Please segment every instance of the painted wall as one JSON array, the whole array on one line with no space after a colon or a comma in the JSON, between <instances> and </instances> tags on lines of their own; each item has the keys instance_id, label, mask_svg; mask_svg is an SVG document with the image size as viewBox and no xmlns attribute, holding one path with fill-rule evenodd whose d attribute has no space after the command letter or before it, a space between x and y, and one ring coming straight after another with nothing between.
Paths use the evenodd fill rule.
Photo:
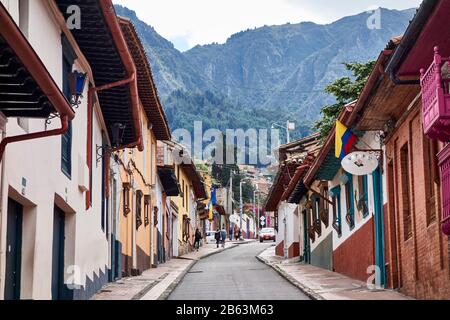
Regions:
<instances>
[{"instance_id":1,"label":"painted wall","mask_svg":"<svg viewBox=\"0 0 450 320\"><path fill-rule=\"evenodd\" d=\"M4 162L6 169L2 184L6 193L2 201L2 208L7 208L8 196L21 203L24 207L22 266L22 299L51 299L51 291L53 214L55 203L66 213L65 242L65 281L80 288L71 292L75 297L84 298L106 281L105 276L109 263L107 234L101 229L101 166L93 165L93 199L92 208L86 212L84 193L80 191L80 172L85 170L86 146L87 100L83 99L73 122L72 159L72 174L69 179L61 170L61 137L54 137L12 144L7 147ZM62 55L61 30L45 7L43 1L29 1L30 9L28 36L29 41L60 88L62 87ZM0 260L0 298L3 298L5 273L6 209L2 213ZM93 146L102 144L101 134L102 128L101 114L97 111L94 116L94 137ZM18 125L17 119L10 118L7 125L8 136L26 133L24 129ZM45 120L28 120L28 132L46 130ZM46 129L51 130L61 126L56 118ZM77 62L74 67L81 72L85 72Z\"/></svg>"},{"instance_id":2,"label":"painted wall","mask_svg":"<svg viewBox=\"0 0 450 320\"><path fill-rule=\"evenodd\" d=\"M292 258L296 256L299 256L299 252L298 248L299 244L299 218L298 209L297 205L283 202L278 206L278 230L276 240L276 251L277 255L281 256L285 256L285 240L288 251L288 258Z\"/></svg>"},{"instance_id":3,"label":"painted wall","mask_svg":"<svg viewBox=\"0 0 450 320\"><path fill-rule=\"evenodd\" d=\"M156 150L156 141L152 130L147 129L149 121L142 105L140 108L140 117L142 121L143 134L144 138L144 152L140 152L136 149L128 149L118 152L120 160L116 165L120 168L120 178L121 183L119 197L120 199L120 240L122 244L123 275L126 276L140 274L151 267L151 236L153 231L153 240L156 244L157 234L157 229L152 230L153 210L154 206L161 207L160 190L153 191L151 186L156 186L156 160L155 156ZM136 219L137 215L137 196L138 191L142 192L144 196L151 195L151 201L148 209L148 224L145 223L145 205L143 196L140 204L141 209L140 214L142 221L142 225L138 227ZM124 188L123 183L129 183L131 187L128 198L131 210L126 216L124 206ZM155 247L154 252L157 252Z\"/></svg>"}]
</instances>

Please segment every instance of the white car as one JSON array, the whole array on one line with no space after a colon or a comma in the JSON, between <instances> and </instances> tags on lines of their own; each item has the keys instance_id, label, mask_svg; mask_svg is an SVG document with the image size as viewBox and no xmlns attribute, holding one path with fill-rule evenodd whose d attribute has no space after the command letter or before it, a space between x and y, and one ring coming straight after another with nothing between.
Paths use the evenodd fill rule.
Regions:
<instances>
[{"instance_id":1,"label":"white car","mask_svg":"<svg viewBox=\"0 0 450 320\"><path fill-rule=\"evenodd\" d=\"M206 234L205 240L206 244L215 244L216 242L215 237L215 233L217 232L213 231L207 231Z\"/></svg>"}]
</instances>

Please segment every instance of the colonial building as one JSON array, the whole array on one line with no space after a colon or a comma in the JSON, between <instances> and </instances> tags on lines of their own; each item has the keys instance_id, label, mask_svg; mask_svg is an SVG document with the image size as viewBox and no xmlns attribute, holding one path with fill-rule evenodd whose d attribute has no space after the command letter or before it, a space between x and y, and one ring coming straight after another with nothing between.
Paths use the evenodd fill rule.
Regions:
<instances>
[{"instance_id":1,"label":"colonial building","mask_svg":"<svg viewBox=\"0 0 450 320\"><path fill-rule=\"evenodd\" d=\"M122 276L139 275L152 266L165 261L165 254L163 246L163 234L162 229L164 222L163 218L166 214L166 198L162 195L164 191L159 180L156 160L157 140L170 140L171 136L166 117L158 97L146 53L134 27L128 19L118 18L129 51L136 66L137 86L139 97L139 115L142 125L142 141L144 148L143 152L131 149L126 149L117 153L114 163L121 169L118 179L120 187L119 191L120 207L118 217L120 225L120 241L122 249Z\"/></svg>"},{"instance_id":2,"label":"colonial building","mask_svg":"<svg viewBox=\"0 0 450 320\"><path fill-rule=\"evenodd\" d=\"M0 148L2 156L0 235L0 297L7 299L87 299L111 278L112 260L117 235L111 220L111 201L108 197L109 182L108 175L109 154L98 151L114 148L134 147L143 150L135 67L121 32L111 1L91 2L76 2L83 14L74 18L90 28L69 29L67 22L69 1L30 1L2 0L0 4L0 73L11 75L0 79L0 110L2 114L3 134Z\"/></svg>"},{"instance_id":3,"label":"colonial building","mask_svg":"<svg viewBox=\"0 0 450 320\"><path fill-rule=\"evenodd\" d=\"M277 239L276 254L288 258L300 257L300 238L299 231L300 215L298 206L287 201L295 186L304 176L320 147L320 143L319 136L316 134L300 140L279 147L279 168L265 205L266 216L268 212L274 212L275 228L277 232Z\"/></svg>"}]
</instances>

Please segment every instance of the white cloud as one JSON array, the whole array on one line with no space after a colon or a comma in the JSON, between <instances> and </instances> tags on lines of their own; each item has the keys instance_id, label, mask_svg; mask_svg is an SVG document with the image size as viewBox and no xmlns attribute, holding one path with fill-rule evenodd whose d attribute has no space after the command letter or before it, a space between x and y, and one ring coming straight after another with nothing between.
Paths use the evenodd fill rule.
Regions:
<instances>
[{"instance_id":1,"label":"white cloud","mask_svg":"<svg viewBox=\"0 0 450 320\"><path fill-rule=\"evenodd\" d=\"M288 22L295 23L303 21L312 21L318 23L328 23L347 15L359 13L373 5L401 9L417 6L422 1L418 0L391 0L387 1L367 0L282 0L152 0L148 1L138 0L114 0L114 3L122 4L137 12L138 17L154 27L164 37L172 41L181 50L185 50L199 44L207 44L215 42L222 43L232 34L246 29L268 25L284 24Z\"/></svg>"}]
</instances>

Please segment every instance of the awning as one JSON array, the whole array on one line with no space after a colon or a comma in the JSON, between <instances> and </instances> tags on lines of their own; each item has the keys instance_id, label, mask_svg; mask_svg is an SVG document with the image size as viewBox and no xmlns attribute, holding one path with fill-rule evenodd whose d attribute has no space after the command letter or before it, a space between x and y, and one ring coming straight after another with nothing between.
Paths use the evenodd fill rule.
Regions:
<instances>
[{"instance_id":1,"label":"awning","mask_svg":"<svg viewBox=\"0 0 450 320\"><path fill-rule=\"evenodd\" d=\"M74 113L69 103L53 79L35 51L24 36L2 3L0 1L0 111L7 117L43 118L47 118L53 113L59 113L59 115L67 115L70 120L74 118Z\"/></svg>"},{"instance_id":2,"label":"awning","mask_svg":"<svg viewBox=\"0 0 450 320\"><path fill-rule=\"evenodd\" d=\"M152 74L150 63L149 63L146 52L134 26L130 20L120 17L119 19L120 25L129 49L135 63L137 69L137 73L139 97L149 120L152 124L152 130L154 133L157 140L171 140L171 135L169 125L164 111L159 98Z\"/></svg>"},{"instance_id":3,"label":"awning","mask_svg":"<svg viewBox=\"0 0 450 320\"><path fill-rule=\"evenodd\" d=\"M179 196L181 192L180 187L173 168L165 167L160 167L162 168L158 168L158 175L160 179L163 186L164 191L168 197L174 197Z\"/></svg>"}]
</instances>

